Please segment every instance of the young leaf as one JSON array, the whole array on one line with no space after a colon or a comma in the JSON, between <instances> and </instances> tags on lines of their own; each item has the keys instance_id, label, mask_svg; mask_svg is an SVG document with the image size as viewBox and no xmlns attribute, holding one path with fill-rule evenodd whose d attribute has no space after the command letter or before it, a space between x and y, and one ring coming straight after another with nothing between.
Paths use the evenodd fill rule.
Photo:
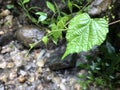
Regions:
<instances>
[{"instance_id":1,"label":"young leaf","mask_svg":"<svg viewBox=\"0 0 120 90\"><path fill-rule=\"evenodd\" d=\"M52 35L52 39L55 44L57 44L58 39L62 34L62 32L57 30L59 29L58 28L56 24L54 22L51 26L52 33L51 31Z\"/></svg>"},{"instance_id":2,"label":"young leaf","mask_svg":"<svg viewBox=\"0 0 120 90\"><path fill-rule=\"evenodd\" d=\"M61 18L59 22L58 20L57 26L56 24L52 24L51 26L52 32L52 37L53 35L52 39L55 44L57 44L58 39L61 38L62 38L62 32L65 27L65 23L68 21L69 17L67 16L65 16Z\"/></svg>"},{"instance_id":3,"label":"young leaf","mask_svg":"<svg viewBox=\"0 0 120 90\"><path fill-rule=\"evenodd\" d=\"M69 20L69 16L65 16L61 18L60 21L58 21L57 25L59 29L64 29L65 27L65 23Z\"/></svg>"},{"instance_id":4,"label":"young leaf","mask_svg":"<svg viewBox=\"0 0 120 90\"><path fill-rule=\"evenodd\" d=\"M47 1L46 3L48 8L55 13L55 7L51 2Z\"/></svg>"},{"instance_id":5,"label":"young leaf","mask_svg":"<svg viewBox=\"0 0 120 90\"><path fill-rule=\"evenodd\" d=\"M72 13L72 5L73 3L69 0L68 1L68 7L71 13Z\"/></svg>"},{"instance_id":6,"label":"young leaf","mask_svg":"<svg viewBox=\"0 0 120 90\"><path fill-rule=\"evenodd\" d=\"M38 23L43 21L47 18L47 14L43 12L37 12L36 15L39 15L38 22Z\"/></svg>"},{"instance_id":7,"label":"young leaf","mask_svg":"<svg viewBox=\"0 0 120 90\"><path fill-rule=\"evenodd\" d=\"M31 0L23 0L23 4L25 4L29 2Z\"/></svg>"},{"instance_id":8,"label":"young leaf","mask_svg":"<svg viewBox=\"0 0 120 90\"><path fill-rule=\"evenodd\" d=\"M62 59L63 59L69 54L82 52L80 51L86 51L90 50L93 46L102 44L105 39L108 32L108 22L104 19L103 18L91 19L87 13L84 13L76 16L71 20L69 25L68 28L67 32L66 37L68 43L67 46L66 51L63 56Z\"/></svg>"},{"instance_id":9,"label":"young leaf","mask_svg":"<svg viewBox=\"0 0 120 90\"><path fill-rule=\"evenodd\" d=\"M9 4L5 7L7 7L7 9L13 9L14 7L14 5L13 4Z\"/></svg>"},{"instance_id":10,"label":"young leaf","mask_svg":"<svg viewBox=\"0 0 120 90\"><path fill-rule=\"evenodd\" d=\"M48 41L48 39L49 41L48 36L44 36L42 39L42 40L47 47L47 45Z\"/></svg>"}]
</instances>

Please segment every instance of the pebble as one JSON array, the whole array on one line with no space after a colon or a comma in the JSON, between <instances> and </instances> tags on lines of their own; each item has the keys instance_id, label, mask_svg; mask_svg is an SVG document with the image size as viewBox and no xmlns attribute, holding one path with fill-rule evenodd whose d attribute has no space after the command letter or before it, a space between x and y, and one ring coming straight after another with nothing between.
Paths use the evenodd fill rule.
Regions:
<instances>
[{"instance_id":1,"label":"pebble","mask_svg":"<svg viewBox=\"0 0 120 90\"><path fill-rule=\"evenodd\" d=\"M2 47L1 53L3 54L6 53L10 52L12 49L9 47Z\"/></svg>"},{"instance_id":2,"label":"pebble","mask_svg":"<svg viewBox=\"0 0 120 90\"><path fill-rule=\"evenodd\" d=\"M5 84L7 82L8 76L7 74L1 74L0 77L0 81L3 81Z\"/></svg>"},{"instance_id":3,"label":"pebble","mask_svg":"<svg viewBox=\"0 0 120 90\"><path fill-rule=\"evenodd\" d=\"M25 76L20 75L18 78L19 82L22 83L23 83L27 80Z\"/></svg>"},{"instance_id":4,"label":"pebble","mask_svg":"<svg viewBox=\"0 0 120 90\"><path fill-rule=\"evenodd\" d=\"M28 45L35 43L37 43L37 45L34 46L36 47L41 47L39 46L43 47L44 46L43 42L39 42L39 44L38 41L40 41L43 37L45 33L45 30L42 28L38 28L37 26L31 25L28 25L24 26L20 28L16 31L15 35L18 41L19 40L24 46L29 47L31 47Z\"/></svg>"},{"instance_id":5,"label":"pebble","mask_svg":"<svg viewBox=\"0 0 120 90\"><path fill-rule=\"evenodd\" d=\"M18 67L22 66L24 58L22 54L20 53L15 54L17 55L12 56L12 60L13 60L16 66L17 67Z\"/></svg>"},{"instance_id":6,"label":"pebble","mask_svg":"<svg viewBox=\"0 0 120 90\"><path fill-rule=\"evenodd\" d=\"M75 84L74 87L75 90L82 90L80 86L80 84Z\"/></svg>"},{"instance_id":7,"label":"pebble","mask_svg":"<svg viewBox=\"0 0 120 90\"><path fill-rule=\"evenodd\" d=\"M3 10L0 14L0 16L7 16L11 13L10 12L7 8L6 10Z\"/></svg>"},{"instance_id":8,"label":"pebble","mask_svg":"<svg viewBox=\"0 0 120 90\"><path fill-rule=\"evenodd\" d=\"M40 67L43 67L45 63L45 59L40 59L42 60L38 60L36 64Z\"/></svg>"},{"instance_id":9,"label":"pebble","mask_svg":"<svg viewBox=\"0 0 120 90\"><path fill-rule=\"evenodd\" d=\"M17 72L16 71L12 71L9 75L9 79L12 80L16 78L17 76Z\"/></svg>"},{"instance_id":10,"label":"pebble","mask_svg":"<svg viewBox=\"0 0 120 90\"><path fill-rule=\"evenodd\" d=\"M2 31L0 31L0 35L3 35L5 33Z\"/></svg>"},{"instance_id":11,"label":"pebble","mask_svg":"<svg viewBox=\"0 0 120 90\"><path fill-rule=\"evenodd\" d=\"M11 28L13 24L13 16L11 15L9 15L5 17L5 22L6 20L5 24L7 24L9 28Z\"/></svg>"},{"instance_id":12,"label":"pebble","mask_svg":"<svg viewBox=\"0 0 120 90\"><path fill-rule=\"evenodd\" d=\"M13 68L15 64L12 62L7 62L6 67L9 68Z\"/></svg>"},{"instance_id":13,"label":"pebble","mask_svg":"<svg viewBox=\"0 0 120 90\"><path fill-rule=\"evenodd\" d=\"M28 80L30 82L34 82L35 80L35 76L30 76Z\"/></svg>"},{"instance_id":14,"label":"pebble","mask_svg":"<svg viewBox=\"0 0 120 90\"><path fill-rule=\"evenodd\" d=\"M20 74L23 76L26 76L27 74L27 72L23 70L20 70Z\"/></svg>"},{"instance_id":15,"label":"pebble","mask_svg":"<svg viewBox=\"0 0 120 90\"><path fill-rule=\"evenodd\" d=\"M66 90L66 88L64 84L62 83L60 83L60 86L61 90Z\"/></svg>"},{"instance_id":16,"label":"pebble","mask_svg":"<svg viewBox=\"0 0 120 90\"><path fill-rule=\"evenodd\" d=\"M39 74L42 72L42 68L40 67L39 67L36 72Z\"/></svg>"},{"instance_id":17,"label":"pebble","mask_svg":"<svg viewBox=\"0 0 120 90\"><path fill-rule=\"evenodd\" d=\"M52 80L53 82L59 86L58 83L59 85L61 81L59 77L54 77Z\"/></svg>"},{"instance_id":18,"label":"pebble","mask_svg":"<svg viewBox=\"0 0 120 90\"><path fill-rule=\"evenodd\" d=\"M5 90L5 88L3 84L0 84L0 90Z\"/></svg>"},{"instance_id":19,"label":"pebble","mask_svg":"<svg viewBox=\"0 0 120 90\"><path fill-rule=\"evenodd\" d=\"M44 86L43 88L42 84L39 84L37 88L37 90L43 90Z\"/></svg>"},{"instance_id":20,"label":"pebble","mask_svg":"<svg viewBox=\"0 0 120 90\"><path fill-rule=\"evenodd\" d=\"M5 62L0 62L0 68L5 69L6 67L6 62L4 61Z\"/></svg>"}]
</instances>

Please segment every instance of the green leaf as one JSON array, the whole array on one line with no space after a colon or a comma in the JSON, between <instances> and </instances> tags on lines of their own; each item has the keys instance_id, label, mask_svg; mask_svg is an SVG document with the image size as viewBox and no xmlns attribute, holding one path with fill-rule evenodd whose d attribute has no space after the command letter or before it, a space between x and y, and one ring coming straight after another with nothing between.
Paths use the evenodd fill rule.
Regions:
<instances>
[{"instance_id":1,"label":"green leaf","mask_svg":"<svg viewBox=\"0 0 120 90\"><path fill-rule=\"evenodd\" d=\"M47 18L47 14L43 12L37 12L36 15L39 15L38 22L38 23L43 21Z\"/></svg>"},{"instance_id":2,"label":"green leaf","mask_svg":"<svg viewBox=\"0 0 120 90\"><path fill-rule=\"evenodd\" d=\"M48 40L48 36L44 36L42 39L42 41L43 41L45 45L47 45L49 38Z\"/></svg>"},{"instance_id":3,"label":"green leaf","mask_svg":"<svg viewBox=\"0 0 120 90\"><path fill-rule=\"evenodd\" d=\"M56 45L58 40L60 38L62 38L62 31L64 31L65 25L65 24L69 19L69 17L67 16L65 16L61 18L59 22L58 20L57 26L55 23L51 25L52 32L51 32L53 37L52 38L53 41Z\"/></svg>"},{"instance_id":4,"label":"green leaf","mask_svg":"<svg viewBox=\"0 0 120 90\"><path fill-rule=\"evenodd\" d=\"M65 27L66 22L69 20L69 16L65 16L63 17L58 21L57 25L59 29L64 29Z\"/></svg>"},{"instance_id":5,"label":"green leaf","mask_svg":"<svg viewBox=\"0 0 120 90\"><path fill-rule=\"evenodd\" d=\"M47 1L46 3L48 8L55 13L55 7L51 2Z\"/></svg>"},{"instance_id":6,"label":"green leaf","mask_svg":"<svg viewBox=\"0 0 120 90\"><path fill-rule=\"evenodd\" d=\"M29 2L31 0L23 0L23 2L21 3L25 4Z\"/></svg>"},{"instance_id":7,"label":"green leaf","mask_svg":"<svg viewBox=\"0 0 120 90\"><path fill-rule=\"evenodd\" d=\"M56 24L54 22L52 25L51 23L51 27L50 25L52 32L51 30L52 36L52 38L53 42L57 45L58 38L61 36L62 32L57 30L59 29L58 28Z\"/></svg>"},{"instance_id":8,"label":"green leaf","mask_svg":"<svg viewBox=\"0 0 120 90\"><path fill-rule=\"evenodd\" d=\"M73 3L69 0L68 1L68 7L71 13L72 13L72 7Z\"/></svg>"},{"instance_id":9,"label":"green leaf","mask_svg":"<svg viewBox=\"0 0 120 90\"><path fill-rule=\"evenodd\" d=\"M14 7L14 5L13 4L9 4L5 7L7 7L7 9L13 9Z\"/></svg>"},{"instance_id":10,"label":"green leaf","mask_svg":"<svg viewBox=\"0 0 120 90\"><path fill-rule=\"evenodd\" d=\"M63 56L62 59L63 59L69 54L82 52L80 51L87 51L93 48L93 46L97 45L101 45L105 39L108 32L108 23L105 19L101 18L91 19L87 13L83 13L83 14L76 15L70 22L70 24L69 24L67 32L66 37L68 43L67 46L66 51Z\"/></svg>"}]
</instances>

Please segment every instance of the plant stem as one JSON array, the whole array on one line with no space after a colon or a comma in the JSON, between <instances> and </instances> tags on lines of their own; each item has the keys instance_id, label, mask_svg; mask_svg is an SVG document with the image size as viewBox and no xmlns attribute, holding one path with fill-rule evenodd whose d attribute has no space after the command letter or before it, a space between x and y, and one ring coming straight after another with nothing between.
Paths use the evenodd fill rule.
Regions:
<instances>
[{"instance_id":1,"label":"plant stem","mask_svg":"<svg viewBox=\"0 0 120 90\"><path fill-rule=\"evenodd\" d=\"M109 23L109 26L120 22L120 20L119 20Z\"/></svg>"}]
</instances>

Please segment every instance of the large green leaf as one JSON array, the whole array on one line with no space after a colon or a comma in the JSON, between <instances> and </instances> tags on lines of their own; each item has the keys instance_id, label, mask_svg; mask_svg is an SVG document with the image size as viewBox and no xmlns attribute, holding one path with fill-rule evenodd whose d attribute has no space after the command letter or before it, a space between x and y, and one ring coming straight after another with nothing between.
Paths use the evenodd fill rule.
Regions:
<instances>
[{"instance_id":1,"label":"large green leaf","mask_svg":"<svg viewBox=\"0 0 120 90\"><path fill-rule=\"evenodd\" d=\"M68 55L69 54L82 52L80 51L87 51L91 49L92 47L93 49L93 46L102 44L105 39L108 32L108 23L105 19L101 18L91 19L87 13L82 13L84 14L77 15L71 20L69 26L68 25L68 30L66 36L67 42L68 42L67 46L66 51L63 56L62 59Z\"/></svg>"}]
</instances>

